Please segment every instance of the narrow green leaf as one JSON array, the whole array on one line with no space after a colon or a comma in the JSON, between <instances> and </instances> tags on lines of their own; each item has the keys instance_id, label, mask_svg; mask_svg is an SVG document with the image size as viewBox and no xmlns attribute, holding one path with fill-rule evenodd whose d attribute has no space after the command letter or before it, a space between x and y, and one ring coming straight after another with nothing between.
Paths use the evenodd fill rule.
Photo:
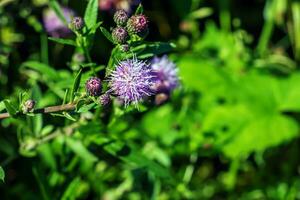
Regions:
<instances>
[{"instance_id":1,"label":"narrow green leaf","mask_svg":"<svg viewBox=\"0 0 300 200\"><path fill-rule=\"evenodd\" d=\"M48 200L53 199L50 197L49 190L49 186L46 180L45 181L45 177L42 174L41 170L36 167L33 167L32 170L35 177L38 183L38 185L42 194L42 196L44 200Z\"/></svg>"},{"instance_id":2,"label":"narrow green leaf","mask_svg":"<svg viewBox=\"0 0 300 200\"><path fill-rule=\"evenodd\" d=\"M50 6L54 11L61 21L67 26L68 23L64 16L64 14L59 4L56 0L50 0L49 4Z\"/></svg>"},{"instance_id":3,"label":"narrow green leaf","mask_svg":"<svg viewBox=\"0 0 300 200\"><path fill-rule=\"evenodd\" d=\"M94 34L99 27L100 27L103 22L99 22L97 23L89 30L89 34Z\"/></svg>"},{"instance_id":4,"label":"narrow green leaf","mask_svg":"<svg viewBox=\"0 0 300 200\"><path fill-rule=\"evenodd\" d=\"M114 43L113 39L112 38L111 34L108 30L101 26L100 29L103 34L110 42Z\"/></svg>"},{"instance_id":5,"label":"narrow green leaf","mask_svg":"<svg viewBox=\"0 0 300 200\"><path fill-rule=\"evenodd\" d=\"M82 67L78 72L75 78L72 89L71 94L71 101L73 101L75 96L76 91L77 92L80 85L81 78L82 74Z\"/></svg>"},{"instance_id":6,"label":"narrow green leaf","mask_svg":"<svg viewBox=\"0 0 300 200\"><path fill-rule=\"evenodd\" d=\"M66 89L65 94L63 99L63 103L61 104L66 104L68 100L69 93L69 89Z\"/></svg>"},{"instance_id":7,"label":"narrow green leaf","mask_svg":"<svg viewBox=\"0 0 300 200\"><path fill-rule=\"evenodd\" d=\"M133 148L128 146L124 143L121 141L114 141L116 142L111 142L103 147L109 153L115 156L128 163L140 168L140 167L144 167L148 170L152 172L156 175L163 178L171 178L171 176L168 170L162 166L155 162L149 159L143 155L137 150Z\"/></svg>"},{"instance_id":8,"label":"narrow green leaf","mask_svg":"<svg viewBox=\"0 0 300 200\"><path fill-rule=\"evenodd\" d=\"M139 4L139 5L136 10L135 13L136 15L141 14L143 14L144 10L142 4Z\"/></svg>"},{"instance_id":9,"label":"narrow green leaf","mask_svg":"<svg viewBox=\"0 0 300 200\"><path fill-rule=\"evenodd\" d=\"M4 102L7 112L12 116L13 116L17 113L17 109L15 108L14 107L8 100L4 100L3 102Z\"/></svg>"},{"instance_id":10,"label":"narrow green leaf","mask_svg":"<svg viewBox=\"0 0 300 200\"><path fill-rule=\"evenodd\" d=\"M0 165L0 180L2 180L4 182L5 177L5 173L2 167Z\"/></svg>"},{"instance_id":11,"label":"narrow green leaf","mask_svg":"<svg viewBox=\"0 0 300 200\"><path fill-rule=\"evenodd\" d=\"M64 39L60 38L48 37L48 39L55 42L60 44L73 46L77 46L76 42L70 39Z\"/></svg>"},{"instance_id":12,"label":"narrow green leaf","mask_svg":"<svg viewBox=\"0 0 300 200\"><path fill-rule=\"evenodd\" d=\"M90 110L96 106L96 103L93 103L89 104L82 104L78 105L80 104L76 105L78 106L78 111L76 112L81 113L82 113L86 112Z\"/></svg>"},{"instance_id":13,"label":"narrow green leaf","mask_svg":"<svg viewBox=\"0 0 300 200\"><path fill-rule=\"evenodd\" d=\"M65 112L63 113L66 118L70 120L76 122L74 121L78 121L76 119L72 117L69 113Z\"/></svg>"},{"instance_id":14,"label":"narrow green leaf","mask_svg":"<svg viewBox=\"0 0 300 200\"><path fill-rule=\"evenodd\" d=\"M85 11L84 20L88 29L89 29L93 28L96 24L97 22L98 6L98 0L89 0L87 7Z\"/></svg>"},{"instance_id":15,"label":"narrow green leaf","mask_svg":"<svg viewBox=\"0 0 300 200\"><path fill-rule=\"evenodd\" d=\"M49 79L54 80L59 80L59 78L56 71L50 67L50 66L40 62L36 61L26 61L28 62L24 62L21 66L21 68L27 67L31 69L35 70L42 74Z\"/></svg>"},{"instance_id":16,"label":"narrow green leaf","mask_svg":"<svg viewBox=\"0 0 300 200\"><path fill-rule=\"evenodd\" d=\"M152 57L155 55L158 55L170 52L171 51L176 47L176 45L172 43L156 42L149 42L148 44L147 42L147 47L142 51L138 53L137 54L138 58L143 59L147 58ZM135 47L135 49L140 50L138 49L142 50L144 46L142 44L141 47Z\"/></svg>"},{"instance_id":17,"label":"narrow green leaf","mask_svg":"<svg viewBox=\"0 0 300 200\"><path fill-rule=\"evenodd\" d=\"M79 177L76 177L76 178L72 180L72 181L68 186L63 195L61 199L64 200L68 200L76 198L76 195L78 191L78 189L80 185L81 181Z\"/></svg>"},{"instance_id":18,"label":"narrow green leaf","mask_svg":"<svg viewBox=\"0 0 300 200\"><path fill-rule=\"evenodd\" d=\"M1 101L0 104L0 112L1 112L6 109L5 105L3 101Z\"/></svg>"},{"instance_id":19,"label":"narrow green leaf","mask_svg":"<svg viewBox=\"0 0 300 200\"><path fill-rule=\"evenodd\" d=\"M82 143L81 141L77 140L74 139L69 137L65 137L66 143L69 148L78 156L83 159L89 162L94 162L98 160L96 156L91 153Z\"/></svg>"}]
</instances>

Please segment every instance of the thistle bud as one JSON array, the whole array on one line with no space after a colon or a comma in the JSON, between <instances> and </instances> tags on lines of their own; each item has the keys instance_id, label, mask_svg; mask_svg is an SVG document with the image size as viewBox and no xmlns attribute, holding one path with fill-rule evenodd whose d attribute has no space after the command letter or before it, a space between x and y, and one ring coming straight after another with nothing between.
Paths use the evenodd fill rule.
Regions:
<instances>
[{"instance_id":1,"label":"thistle bud","mask_svg":"<svg viewBox=\"0 0 300 200\"><path fill-rule=\"evenodd\" d=\"M127 44L122 45L120 46L120 50L123 52L128 52L129 50L129 45Z\"/></svg>"},{"instance_id":2,"label":"thistle bud","mask_svg":"<svg viewBox=\"0 0 300 200\"><path fill-rule=\"evenodd\" d=\"M127 30L121 27L116 27L118 28L114 28L112 32L112 37L114 42L120 44L122 44L126 42L128 38L128 32L126 31Z\"/></svg>"},{"instance_id":3,"label":"thistle bud","mask_svg":"<svg viewBox=\"0 0 300 200\"><path fill-rule=\"evenodd\" d=\"M86 85L86 91L89 96L100 96L102 87L101 82L101 80L99 78L95 77L91 77L91 78L87 80Z\"/></svg>"},{"instance_id":4,"label":"thistle bud","mask_svg":"<svg viewBox=\"0 0 300 200\"><path fill-rule=\"evenodd\" d=\"M131 17L129 19L127 23L127 29L130 34L134 34L143 35L148 32L148 20L145 15L139 14L141 15L134 15Z\"/></svg>"},{"instance_id":5,"label":"thistle bud","mask_svg":"<svg viewBox=\"0 0 300 200\"><path fill-rule=\"evenodd\" d=\"M107 93L104 94L99 97L99 101L102 106L105 106L109 104L111 100L110 95Z\"/></svg>"},{"instance_id":6,"label":"thistle bud","mask_svg":"<svg viewBox=\"0 0 300 200\"><path fill-rule=\"evenodd\" d=\"M77 31L82 29L84 25L84 22L82 18L80 17L74 17L72 20L71 24L70 25L72 29Z\"/></svg>"},{"instance_id":7,"label":"thistle bud","mask_svg":"<svg viewBox=\"0 0 300 200\"><path fill-rule=\"evenodd\" d=\"M36 101L30 99L28 100L24 103L22 107L23 113L33 112L31 111L33 111L36 104Z\"/></svg>"},{"instance_id":8,"label":"thistle bud","mask_svg":"<svg viewBox=\"0 0 300 200\"><path fill-rule=\"evenodd\" d=\"M118 10L114 15L114 22L119 26L125 26L128 20L128 16L126 12L123 10Z\"/></svg>"}]
</instances>

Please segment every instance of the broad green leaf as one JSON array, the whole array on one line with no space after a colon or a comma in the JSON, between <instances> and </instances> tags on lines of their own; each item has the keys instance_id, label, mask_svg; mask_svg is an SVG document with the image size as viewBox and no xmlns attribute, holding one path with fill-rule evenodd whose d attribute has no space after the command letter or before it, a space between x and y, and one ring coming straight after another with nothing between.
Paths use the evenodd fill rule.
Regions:
<instances>
[{"instance_id":1,"label":"broad green leaf","mask_svg":"<svg viewBox=\"0 0 300 200\"><path fill-rule=\"evenodd\" d=\"M87 7L85 11L84 19L85 23L88 28L89 29L93 28L96 24L97 22L98 6L98 0L89 0L88 3Z\"/></svg>"},{"instance_id":2,"label":"broad green leaf","mask_svg":"<svg viewBox=\"0 0 300 200\"><path fill-rule=\"evenodd\" d=\"M4 182L5 177L5 173L2 167L0 165L0 180L2 180Z\"/></svg>"},{"instance_id":3,"label":"broad green leaf","mask_svg":"<svg viewBox=\"0 0 300 200\"><path fill-rule=\"evenodd\" d=\"M226 155L232 158L239 157L244 157L248 156L252 152L262 152L268 148L273 147L288 141L297 136L299 128L296 121L286 116L275 115L273 116L258 118L246 124L244 128L240 130L241 132L233 137L231 141L223 147L223 150Z\"/></svg>"},{"instance_id":4,"label":"broad green leaf","mask_svg":"<svg viewBox=\"0 0 300 200\"><path fill-rule=\"evenodd\" d=\"M57 38L53 37L48 37L48 39L57 43L65 45L75 46L75 47L77 46L76 42L70 39Z\"/></svg>"}]
</instances>

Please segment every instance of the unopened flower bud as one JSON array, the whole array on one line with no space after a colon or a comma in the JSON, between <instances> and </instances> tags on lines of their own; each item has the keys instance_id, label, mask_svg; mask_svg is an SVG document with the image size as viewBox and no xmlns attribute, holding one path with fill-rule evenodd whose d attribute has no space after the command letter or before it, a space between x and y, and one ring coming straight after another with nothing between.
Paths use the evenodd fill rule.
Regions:
<instances>
[{"instance_id":1,"label":"unopened flower bud","mask_svg":"<svg viewBox=\"0 0 300 200\"><path fill-rule=\"evenodd\" d=\"M24 103L22 109L24 114L25 113L32 112L33 111L36 104L36 101L30 99L28 100Z\"/></svg>"},{"instance_id":2,"label":"unopened flower bud","mask_svg":"<svg viewBox=\"0 0 300 200\"><path fill-rule=\"evenodd\" d=\"M107 93L104 94L99 97L100 104L103 106L105 106L109 104L111 100L110 95Z\"/></svg>"},{"instance_id":3,"label":"unopened flower bud","mask_svg":"<svg viewBox=\"0 0 300 200\"><path fill-rule=\"evenodd\" d=\"M112 37L114 42L120 44L122 44L126 42L128 38L128 32L126 31L127 30L121 27L116 27L118 28L113 29L112 33Z\"/></svg>"},{"instance_id":4,"label":"unopened flower bud","mask_svg":"<svg viewBox=\"0 0 300 200\"><path fill-rule=\"evenodd\" d=\"M114 15L114 22L119 26L125 26L128 20L128 16L126 12L123 10L118 10Z\"/></svg>"},{"instance_id":5,"label":"unopened flower bud","mask_svg":"<svg viewBox=\"0 0 300 200\"><path fill-rule=\"evenodd\" d=\"M129 50L129 45L127 44L122 45L120 46L120 50L123 52L128 52Z\"/></svg>"},{"instance_id":6,"label":"unopened flower bud","mask_svg":"<svg viewBox=\"0 0 300 200\"><path fill-rule=\"evenodd\" d=\"M87 80L86 85L86 91L89 96L100 96L102 87L101 80L99 78L95 77L91 77L91 78Z\"/></svg>"},{"instance_id":7,"label":"unopened flower bud","mask_svg":"<svg viewBox=\"0 0 300 200\"><path fill-rule=\"evenodd\" d=\"M127 29L130 34L136 34L140 35L143 34L143 35L147 33L148 31L148 20L145 15L141 14L139 15L134 15L131 17L129 19L127 23Z\"/></svg>"},{"instance_id":8,"label":"unopened flower bud","mask_svg":"<svg viewBox=\"0 0 300 200\"><path fill-rule=\"evenodd\" d=\"M82 29L84 25L84 22L82 18L80 17L74 17L72 20L71 24L71 28L77 31Z\"/></svg>"}]
</instances>

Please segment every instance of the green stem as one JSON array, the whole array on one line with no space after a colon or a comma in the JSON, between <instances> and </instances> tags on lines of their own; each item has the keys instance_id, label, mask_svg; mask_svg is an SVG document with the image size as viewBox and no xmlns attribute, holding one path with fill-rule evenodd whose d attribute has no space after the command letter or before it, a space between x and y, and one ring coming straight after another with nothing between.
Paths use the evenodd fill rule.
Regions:
<instances>
[{"instance_id":1,"label":"green stem","mask_svg":"<svg viewBox=\"0 0 300 200\"><path fill-rule=\"evenodd\" d=\"M273 32L274 27L274 23L273 20L267 20L264 25L263 28L261 35L259 39L258 45L257 48L258 51L261 56L264 55L268 48L268 45Z\"/></svg>"}]
</instances>

